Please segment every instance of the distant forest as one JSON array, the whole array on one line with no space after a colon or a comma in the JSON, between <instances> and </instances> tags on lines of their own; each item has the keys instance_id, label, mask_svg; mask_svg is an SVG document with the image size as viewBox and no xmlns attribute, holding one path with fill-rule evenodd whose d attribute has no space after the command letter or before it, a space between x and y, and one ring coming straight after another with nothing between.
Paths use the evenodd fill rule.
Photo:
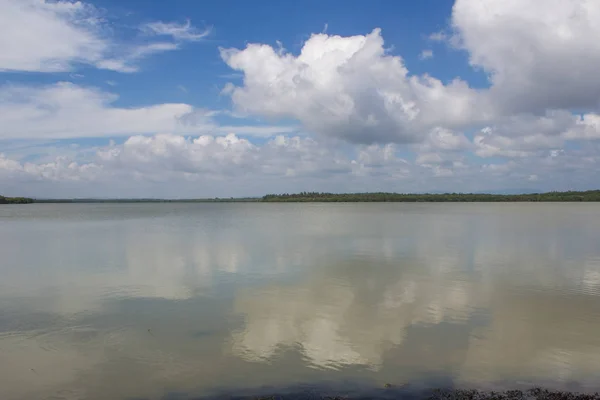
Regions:
<instances>
[{"instance_id":1,"label":"distant forest","mask_svg":"<svg viewBox=\"0 0 600 400\"><path fill-rule=\"evenodd\" d=\"M34 199L22 197L8 197L0 196L0 204L24 204L33 203Z\"/></svg>"},{"instance_id":2,"label":"distant forest","mask_svg":"<svg viewBox=\"0 0 600 400\"><path fill-rule=\"evenodd\" d=\"M304 192L296 194L272 194L264 196L261 200L264 202L543 202L600 201L600 190L577 192L576 191L510 195L494 194L453 193L435 194L410 194L388 193L383 192L377 193L356 193L340 194L309 192Z\"/></svg>"},{"instance_id":3,"label":"distant forest","mask_svg":"<svg viewBox=\"0 0 600 400\"><path fill-rule=\"evenodd\" d=\"M176 202L180 203L203 202L343 202L581 202L600 201L600 190L584 191L550 192L543 193L503 195L499 194L447 193L441 194L408 194L380 192L376 193L348 193L344 194L309 192L304 192L293 194L271 194L255 198L216 198L194 199L36 199L20 197L6 197L0 196L0 204L54 203L155 203Z\"/></svg>"}]
</instances>

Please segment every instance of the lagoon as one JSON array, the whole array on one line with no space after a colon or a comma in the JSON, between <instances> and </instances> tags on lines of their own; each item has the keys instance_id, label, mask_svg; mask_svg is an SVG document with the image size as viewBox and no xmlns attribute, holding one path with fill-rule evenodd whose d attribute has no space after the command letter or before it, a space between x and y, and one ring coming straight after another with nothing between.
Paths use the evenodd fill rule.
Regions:
<instances>
[{"instance_id":1,"label":"lagoon","mask_svg":"<svg viewBox=\"0 0 600 400\"><path fill-rule=\"evenodd\" d=\"M35 399L160 399L201 397L229 391L259 393L264 387L289 388L304 385L382 387L388 383L395 385L495 388L542 386L591 392L600 389L600 203L301 203L143 203L139 204L37 204L0 206L0 398L7 400Z\"/></svg>"}]
</instances>

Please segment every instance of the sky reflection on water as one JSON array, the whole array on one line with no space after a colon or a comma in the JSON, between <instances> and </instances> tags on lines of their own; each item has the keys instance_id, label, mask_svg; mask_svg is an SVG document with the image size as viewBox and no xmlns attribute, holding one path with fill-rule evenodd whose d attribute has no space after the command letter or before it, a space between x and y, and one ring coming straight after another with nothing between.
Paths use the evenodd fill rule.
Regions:
<instances>
[{"instance_id":1,"label":"sky reflection on water","mask_svg":"<svg viewBox=\"0 0 600 400\"><path fill-rule=\"evenodd\" d=\"M600 206L593 204L272 204L141 204L135 205L85 204L77 205L37 205L0 208L0 252L2 256L0 290L0 399L53 398L160 398L171 392L204 395L223 388L238 389L352 380L379 387L386 382L401 384L437 377L458 386L484 386L499 382L539 382L561 388L573 383L593 388L600 374Z\"/></svg>"}]
</instances>

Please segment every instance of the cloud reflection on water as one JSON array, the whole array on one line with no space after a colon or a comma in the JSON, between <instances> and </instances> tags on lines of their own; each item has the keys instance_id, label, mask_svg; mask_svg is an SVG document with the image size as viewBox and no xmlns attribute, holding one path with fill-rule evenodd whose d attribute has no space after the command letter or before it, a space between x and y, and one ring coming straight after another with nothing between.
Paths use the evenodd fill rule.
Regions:
<instances>
[{"instance_id":1,"label":"cloud reflection on water","mask_svg":"<svg viewBox=\"0 0 600 400\"><path fill-rule=\"evenodd\" d=\"M3 399L22 399L57 393L67 398L91 398L160 397L167 388L196 394L217 387L254 387L261 384L284 385L318 380L365 379L376 383L419 380L435 374L449 377L455 384L483 384L513 377L565 384L572 380L591 384L600 367L599 249L591 238L600 236L600 229L594 224L600 211L593 207L584 212L571 205L541 205L522 211L528 205L293 205L265 208L255 205L208 208L150 204L152 218L93 219L69 224L58 220L0 226L5 261L0 299L0 394Z\"/></svg>"}]
</instances>

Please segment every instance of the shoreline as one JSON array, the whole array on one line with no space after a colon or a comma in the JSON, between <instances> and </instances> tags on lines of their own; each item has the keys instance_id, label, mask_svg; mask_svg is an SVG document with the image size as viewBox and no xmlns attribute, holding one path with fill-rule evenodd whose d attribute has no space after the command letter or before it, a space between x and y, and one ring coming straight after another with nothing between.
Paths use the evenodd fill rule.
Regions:
<instances>
[{"instance_id":1,"label":"shoreline","mask_svg":"<svg viewBox=\"0 0 600 400\"><path fill-rule=\"evenodd\" d=\"M491 391L472 389L459 389L455 388L445 389L427 389L418 391L402 388L397 389L391 386L383 389L374 390L370 393L366 392L358 393L345 393L341 391L321 392L312 390L281 393L245 395L228 395L224 393L215 396L205 397L192 397L197 400L213 400L226 398L232 400L352 400L386 400L397 399L420 400L600 400L599 392L589 393L570 391L552 390L537 387L525 390L518 389L499 391Z\"/></svg>"},{"instance_id":2,"label":"shoreline","mask_svg":"<svg viewBox=\"0 0 600 400\"><path fill-rule=\"evenodd\" d=\"M0 196L0 204L62 203L234 203L338 203L395 202L423 203L458 202L468 203L497 202L600 202L600 190L583 191L549 192L540 193L514 194L466 193L423 193L419 194L407 193L377 192L353 193L335 193L303 192L292 194L270 194L260 197L198 198L192 199L128 198L88 198L52 199L17 197L6 197Z\"/></svg>"}]
</instances>

